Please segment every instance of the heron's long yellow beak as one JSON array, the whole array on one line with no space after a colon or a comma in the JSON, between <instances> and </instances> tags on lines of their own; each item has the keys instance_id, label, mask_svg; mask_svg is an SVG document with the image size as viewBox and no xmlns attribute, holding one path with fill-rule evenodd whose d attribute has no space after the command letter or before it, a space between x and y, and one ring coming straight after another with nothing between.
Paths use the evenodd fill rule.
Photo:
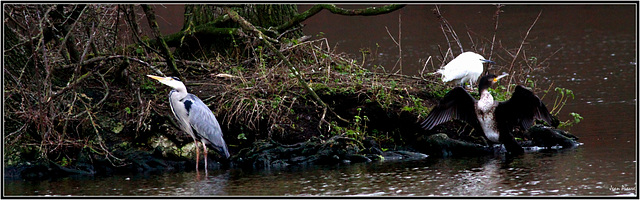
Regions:
<instances>
[{"instance_id":1,"label":"heron's long yellow beak","mask_svg":"<svg viewBox=\"0 0 640 200\"><path fill-rule=\"evenodd\" d=\"M166 81L167 79L167 77L163 77L152 75L146 75L149 77L159 81Z\"/></svg>"}]
</instances>

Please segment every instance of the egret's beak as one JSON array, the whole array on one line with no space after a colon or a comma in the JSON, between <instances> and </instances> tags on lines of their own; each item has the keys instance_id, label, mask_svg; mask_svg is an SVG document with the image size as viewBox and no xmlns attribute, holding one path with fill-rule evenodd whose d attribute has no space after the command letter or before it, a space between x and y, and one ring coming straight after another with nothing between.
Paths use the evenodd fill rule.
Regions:
<instances>
[{"instance_id":1,"label":"egret's beak","mask_svg":"<svg viewBox=\"0 0 640 200\"><path fill-rule=\"evenodd\" d=\"M504 74L497 76L499 77L494 78L493 83L497 82L498 80L505 77L509 75L509 74L504 73Z\"/></svg>"},{"instance_id":2,"label":"egret's beak","mask_svg":"<svg viewBox=\"0 0 640 200\"><path fill-rule=\"evenodd\" d=\"M496 64L494 61L482 59L480 60L484 63L487 63Z\"/></svg>"}]
</instances>

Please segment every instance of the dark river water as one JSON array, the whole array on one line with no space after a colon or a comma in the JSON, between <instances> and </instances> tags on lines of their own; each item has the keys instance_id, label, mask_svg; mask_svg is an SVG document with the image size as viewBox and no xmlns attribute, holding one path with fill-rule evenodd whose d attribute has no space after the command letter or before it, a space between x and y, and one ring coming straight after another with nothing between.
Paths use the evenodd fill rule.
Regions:
<instances>
[{"instance_id":1,"label":"dark river water","mask_svg":"<svg viewBox=\"0 0 640 200\"><path fill-rule=\"evenodd\" d=\"M317 167L297 167L276 171L245 171L238 169L212 171L208 174L189 172L126 176L98 177L71 177L63 179L33 182L17 180L5 180L4 195L54 195L58 196L77 195L164 195L193 196L228 195L234 196L257 195L355 195L369 196L388 195L413 196L503 196L510 195L533 196L590 196L637 195L638 172L637 163L637 34L637 8L633 5L506 5L500 16L494 52L504 55L505 49L517 49L529 28L541 11L540 17L529 33L524 49L527 56L534 55L548 63L547 69L530 74L538 83L538 87L545 88L551 85L574 90L575 99L570 99L559 114L560 120L569 121L571 112L579 113L585 119L569 129L583 145L573 149L545 152L532 152L508 161L499 156L472 158L430 158L414 161L371 163ZM439 46L446 50L448 46L433 11L434 5L411 5L385 16L361 17L338 16L323 11L306 22L305 33L314 36L320 33L327 38L333 51L345 52L362 62L361 49L371 52L366 59L367 66L383 66L388 70L398 70L398 48L390 37L389 33L398 40L399 24L401 24L402 72L412 76L423 70L425 61L431 56L436 66L440 64ZM439 9L457 33L466 51L476 43L479 51L490 52L487 45L493 36L495 5L445 5ZM181 17L165 17L166 22L181 28L182 9L169 6L162 12ZM499 58L493 58L498 67L510 64ZM553 104L553 95L542 99L548 106ZM434 67L428 66L426 72L434 71ZM454 43L454 54L460 53ZM301 12L310 6L300 6ZM499 73L494 66L489 71Z\"/></svg>"}]
</instances>

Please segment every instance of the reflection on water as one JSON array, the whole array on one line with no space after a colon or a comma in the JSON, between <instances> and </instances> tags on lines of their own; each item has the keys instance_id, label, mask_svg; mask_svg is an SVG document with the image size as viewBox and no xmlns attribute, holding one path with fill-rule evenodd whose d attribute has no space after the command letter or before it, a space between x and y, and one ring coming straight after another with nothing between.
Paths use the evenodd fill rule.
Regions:
<instances>
[{"instance_id":1,"label":"reflection on water","mask_svg":"<svg viewBox=\"0 0 640 200\"><path fill-rule=\"evenodd\" d=\"M433 158L417 161L375 163L320 167L294 167L280 171L245 171L236 169L198 174L194 172L86 178L78 177L33 182L5 180L4 195L196 195L200 196L219 195L351 195L374 196L380 195L431 196L582 195L637 195L637 155L636 114L637 44L635 6L517 6L507 5L501 15L499 37L501 44L507 47L519 46L525 30L542 9L542 16L531 32L527 54L549 56L559 48L563 48L548 61L550 66L545 72L530 75L539 81L539 87L544 88L551 84L573 90L576 98L568 102L559 115L561 120L568 120L568 112L576 112L585 117L583 121L569 130L585 144L575 149L528 153L512 160L493 157L437 159ZM431 11L434 6L410 6L388 15L372 17L345 17L322 12L306 22L305 32L312 35L322 32L338 50L361 56L360 48L369 48L377 58L369 61L371 65L382 65L391 69L396 62L398 50L389 37L385 27L392 33L397 33L398 14L402 14L404 73L414 74L423 69L424 61L430 56L438 56L438 45L447 45ZM468 28L473 31L474 37L491 35L493 6L443 6L441 10L460 35ZM553 95L543 99L547 105L553 102ZM466 36L461 38L465 45L470 44Z\"/></svg>"},{"instance_id":2,"label":"reflection on water","mask_svg":"<svg viewBox=\"0 0 640 200\"><path fill-rule=\"evenodd\" d=\"M263 171L255 172L236 169L211 172L207 175L194 172L161 174L141 176L120 176L97 178L74 178L37 182L7 181L5 187L5 195L54 195L58 196L73 195L125 195L200 196L275 195L279 196L294 195L310 196L341 195L371 196L386 195L417 196L500 196L523 195L632 195L636 190L630 190L635 176L625 174L635 166L636 162L617 163L584 159L582 148L573 149L549 152L535 152L510 160L494 156L471 158L427 159L418 161L392 162L306 168L293 168L281 171ZM614 180L607 177L628 177ZM585 160L575 164L576 160Z\"/></svg>"}]
</instances>

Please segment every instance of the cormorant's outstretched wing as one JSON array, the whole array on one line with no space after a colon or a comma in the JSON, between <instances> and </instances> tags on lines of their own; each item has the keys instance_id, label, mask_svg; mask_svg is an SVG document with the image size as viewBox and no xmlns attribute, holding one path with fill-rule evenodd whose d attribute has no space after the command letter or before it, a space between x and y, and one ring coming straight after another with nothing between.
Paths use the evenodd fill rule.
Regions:
<instances>
[{"instance_id":1,"label":"cormorant's outstretched wing","mask_svg":"<svg viewBox=\"0 0 640 200\"><path fill-rule=\"evenodd\" d=\"M476 114L475 109L475 104L476 100L468 93L461 87L457 86L446 94L440 101L438 105L432 109L432 110L425 120L421 124L423 129L429 130L438 125L445 122L455 119L461 120L467 122L475 128L480 127Z\"/></svg>"},{"instance_id":2,"label":"cormorant's outstretched wing","mask_svg":"<svg viewBox=\"0 0 640 200\"><path fill-rule=\"evenodd\" d=\"M510 129L517 125L523 126L521 128L527 129L533 125L535 119L545 120L550 125L552 120L551 115L542 101L531 91L518 84L515 89L515 90L510 99L504 102L500 102L495 111L496 120L506 128Z\"/></svg>"},{"instance_id":3,"label":"cormorant's outstretched wing","mask_svg":"<svg viewBox=\"0 0 640 200\"><path fill-rule=\"evenodd\" d=\"M211 110L196 96L190 93L186 98L185 102L185 106L188 112L189 121L194 132L197 138L203 138L209 142L212 146L227 158L230 156L225 142L223 136L220 126L217 120Z\"/></svg>"}]
</instances>

